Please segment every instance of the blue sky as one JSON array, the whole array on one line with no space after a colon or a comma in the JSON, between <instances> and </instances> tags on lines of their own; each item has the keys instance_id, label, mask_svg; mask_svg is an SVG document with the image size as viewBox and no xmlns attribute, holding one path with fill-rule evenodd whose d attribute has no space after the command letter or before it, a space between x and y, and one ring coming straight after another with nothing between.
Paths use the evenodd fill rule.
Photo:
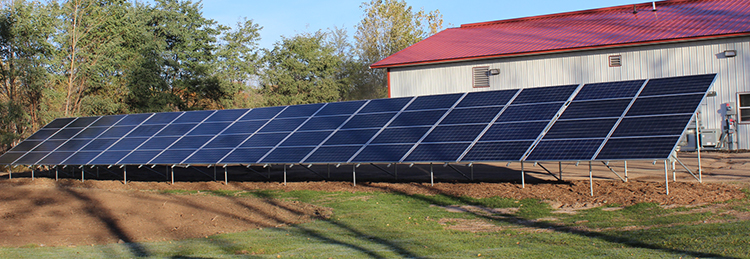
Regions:
<instances>
[{"instance_id":1,"label":"blue sky","mask_svg":"<svg viewBox=\"0 0 750 259\"><path fill-rule=\"evenodd\" d=\"M246 17L263 27L261 34L260 48L270 48L284 36L290 37L303 32L311 32L334 27L345 28L351 37L355 31L355 27L361 19L363 12L359 5L365 0L317 0L313 1L299 0L206 0L202 2L204 17L215 20L220 23L234 27L241 17ZM465 0L406 0L407 4L418 10L423 7L425 11L439 10L443 16L444 27L457 27L462 24L507 19L597 8L646 2L642 0L600 0L596 1L572 0L503 0L487 1Z\"/></svg>"}]
</instances>

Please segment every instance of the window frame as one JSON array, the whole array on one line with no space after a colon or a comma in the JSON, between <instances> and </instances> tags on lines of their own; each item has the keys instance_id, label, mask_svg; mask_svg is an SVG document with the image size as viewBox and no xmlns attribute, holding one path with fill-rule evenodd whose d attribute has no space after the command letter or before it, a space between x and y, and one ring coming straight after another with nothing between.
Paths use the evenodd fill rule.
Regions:
<instances>
[{"instance_id":1,"label":"window frame","mask_svg":"<svg viewBox=\"0 0 750 259\"><path fill-rule=\"evenodd\" d=\"M490 67L488 66L479 66L475 67L472 67L472 87L475 88L486 88L490 87L490 77L489 73ZM477 85L477 69L484 69L485 76L487 79L487 84L485 85Z\"/></svg>"},{"instance_id":2,"label":"window frame","mask_svg":"<svg viewBox=\"0 0 750 259\"><path fill-rule=\"evenodd\" d=\"M738 123L745 124L750 124L750 92L738 92L737 95L736 109L737 117L736 115L737 121ZM747 111L748 115L748 119L743 121L742 116L742 110ZM748 100L748 104L747 102L745 106L742 106L742 96L747 96Z\"/></svg>"}]
</instances>

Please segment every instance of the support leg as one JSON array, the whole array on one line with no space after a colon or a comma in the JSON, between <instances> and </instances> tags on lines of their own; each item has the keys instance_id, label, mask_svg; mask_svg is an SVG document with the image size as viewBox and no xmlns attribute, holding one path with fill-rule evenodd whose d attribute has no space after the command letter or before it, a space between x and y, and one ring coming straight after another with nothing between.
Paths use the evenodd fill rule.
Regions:
<instances>
[{"instance_id":1,"label":"support leg","mask_svg":"<svg viewBox=\"0 0 750 259\"><path fill-rule=\"evenodd\" d=\"M592 163L593 162L589 161L589 167L590 185L590 195L593 196L594 196L593 185L593 180L592 167Z\"/></svg>"},{"instance_id":2,"label":"support leg","mask_svg":"<svg viewBox=\"0 0 750 259\"><path fill-rule=\"evenodd\" d=\"M398 163L394 164L394 171L395 179L398 180L398 176L397 165L399 164L396 164Z\"/></svg>"},{"instance_id":3,"label":"support leg","mask_svg":"<svg viewBox=\"0 0 750 259\"><path fill-rule=\"evenodd\" d=\"M8 165L9 179L12 179L12 166L10 165Z\"/></svg>"},{"instance_id":4,"label":"support leg","mask_svg":"<svg viewBox=\"0 0 750 259\"><path fill-rule=\"evenodd\" d=\"M434 186L434 178L433 165L434 164L430 163L430 178L431 186Z\"/></svg>"},{"instance_id":5,"label":"support leg","mask_svg":"<svg viewBox=\"0 0 750 259\"><path fill-rule=\"evenodd\" d=\"M226 166L224 168L224 184L227 185L228 185L228 174L227 170L228 170Z\"/></svg>"},{"instance_id":6,"label":"support leg","mask_svg":"<svg viewBox=\"0 0 750 259\"><path fill-rule=\"evenodd\" d=\"M123 184L127 184L127 166L125 166L127 165L123 166Z\"/></svg>"},{"instance_id":7,"label":"support leg","mask_svg":"<svg viewBox=\"0 0 750 259\"><path fill-rule=\"evenodd\" d=\"M356 165L353 165L353 186L356 186Z\"/></svg>"},{"instance_id":8,"label":"support leg","mask_svg":"<svg viewBox=\"0 0 750 259\"><path fill-rule=\"evenodd\" d=\"M698 166L699 182L702 183L702 174L701 153L701 149L700 130L700 112L697 112L695 116L696 120L696 138L697 146Z\"/></svg>"},{"instance_id":9,"label":"support leg","mask_svg":"<svg viewBox=\"0 0 750 259\"><path fill-rule=\"evenodd\" d=\"M562 167L561 162L557 162L559 163L559 180L562 181Z\"/></svg>"},{"instance_id":10,"label":"support leg","mask_svg":"<svg viewBox=\"0 0 750 259\"><path fill-rule=\"evenodd\" d=\"M671 167L673 182L676 182L676 171L675 162L676 164L675 160L671 160Z\"/></svg>"},{"instance_id":11,"label":"support leg","mask_svg":"<svg viewBox=\"0 0 750 259\"><path fill-rule=\"evenodd\" d=\"M81 166L81 180L82 184L84 182L85 170L85 166Z\"/></svg>"},{"instance_id":12,"label":"support leg","mask_svg":"<svg viewBox=\"0 0 750 259\"><path fill-rule=\"evenodd\" d=\"M624 161L624 174L625 182L629 181L628 180L628 172L627 161Z\"/></svg>"},{"instance_id":13,"label":"support leg","mask_svg":"<svg viewBox=\"0 0 750 259\"><path fill-rule=\"evenodd\" d=\"M669 195L669 187L668 183L669 183L668 173L668 169L667 160L664 160L664 166L665 180L666 194Z\"/></svg>"},{"instance_id":14,"label":"support leg","mask_svg":"<svg viewBox=\"0 0 750 259\"><path fill-rule=\"evenodd\" d=\"M524 164L522 160L521 162L521 176L522 184L522 188L525 188L525 179Z\"/></svg>"},{"instance_id":15,"label":"support leg","mask_svg":"<svg viewBox=\"0 0 750 259\"><path fill-rule=\"evenodd\" d=\"M171 184L174 185L174 167L167 167L171 169L170 172L170 176Z\"/></svg>"},{"instance_id":16,"label":"support leg","mask_svg":"<svg viewBox=\"0 0 750 259\"><path fill-rule=\"evenodd\" d=\"M32 165L31 170L32 182L35 178L35 171Z\"/></svg>"},{"instance_id":17,"label":"support leg","mask_svg":"<svg viewBox=\"0 0 750 259\"><path fill-rule=\"evenodd\" d=\"M217 177L216 179L217 171L216 165L214 165L214 171L213 180L216 181Z\"/></svg>"},{"instance_id":18,"label":"support leg","mask_svg":"<svg viewBox=\"0 0 750 259\"><path fill-rule=\"evenodd\" d=\"M473 164L471 165L470 166L471 180L474 181L474 169Z\"/></svg>"},{"instance_id":19,"label":"support leg","mask_svg":"<svg viewBox=\"0 0 750 259\"><path fill-rule=\"evenodd\" d=\"M283 165L284 168L283 173L283 183L285 187L287 184L287 169L286 165Z\"/></svg>"},{"instance_id":20,"label":"support leg","mask_svg":"<svg viewBox=\"0 0 750 259\"><path fill-rule=\"evenodd\" d=\"M59 178L58 177L59 171L58 173L59 167L57 166L55 166L55 179L57 182Z\"/></svg>"}]
</instances>

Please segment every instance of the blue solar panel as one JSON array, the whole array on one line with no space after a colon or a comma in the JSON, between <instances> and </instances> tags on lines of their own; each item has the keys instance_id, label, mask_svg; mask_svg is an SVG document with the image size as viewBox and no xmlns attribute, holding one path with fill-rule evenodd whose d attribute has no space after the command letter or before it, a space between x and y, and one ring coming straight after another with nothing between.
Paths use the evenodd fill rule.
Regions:
<instances>
[{"instance_id":1,"label":"blue solar panel","mask_svg":"<svg viewBox=\"0 0 750 259\"><path fill-rule=\"evenodd\" d=\"M177 140L180 138L178 137L154 137L149 140L142 145L137 149L141 150L162 150L168 147Z\"/></svg>"},{"instance_id":2,"label":"blue solar panel","mask_svg":"<svg viewBox=\"0 0 750 259\"><path fill-rule=\"evenodd\" d=\"M426 132L431 128L429 127L408 127L406 128L388 128L382 131L372 142L374 144L397 143L415 143L424 136Z\"/></svg>"},{"instance_id":3,"label":"blue solar panel","mask_svg":"<svg viewBox=\"0 0 750 259\"><path fill-rule=\"evenodd\" d=\"M342 125L350 116L346 115L344 116L336 116L314 117L310 118L299 130L301 131L312 130L330 130L335 129Z\"/></svg>"},{"instance_id":4,"label":"blue solar panel","mask_svg":"<svg viewBox=\"0 0 750 259\"><path fill-rule=\"evenodd\" d=\"M301 118L294 118L276 119L271 121L262 128L261 128L259 132L289 132L293 131L308 119L303 117Z\"/></svg>"},{"instance_id":5,"label":"blue solar panel","mask_svg":"<svg viewBox=\"0 0 750 259\"><path fill-rule=\"evenodd\" d=\"M695 93L705 94L708 89L715 78L715 74L708 74L706 75L702 75L652 79L646 85L639 96L644 96L665 95L672 94Z\"/></svg>"},{"instance_id":6,"label":"blue solar panel","mask_svg":"<svg viewBox=\"0 0 750 259\"><path fill-rule=\"evenodd\" d=\"M651 115L666 114L694 113L698 107L695 103L701 104L700 103L704 96L704 94L694 94L690 95L671 96L663 97L649 97L645 98L641 97L637 98L625 116Z\"/></svg>"},{"instance_id":7,"label":"blue solar panel","mask_svg":"<svg viewBox=\"0 0 750 259\"><path fill-rule=\"evenodd\" d=\"M686 124L691 121L692 115L671 115L669 116L641 117L629 118L624 118L620 123L611 137L641 136L675 135L682 135Z\"/></svg>"},{"instance_id":8,"label":"blue solar panel","mask_svg":"<svg viewBox=\"0 0 750 259\"><path fill-rule=\"evenodd\" d=\"M272 148L238 148L230 153L223 159L218 163L227 164L249 164L254 163L266 154Z\"/></svg>"},{"instance_id":9,"label":"blue solar panel","mask_svg":"<svg viewBox=\"0 0 750 259\"><path fill-rule=\"evenodd\" d=\"M241 121L252 120L266 120L274 118L280 112L286 108L286 106L279 106L277 107L272 107L258 108L250 110L247 114L240 119Z\"/></svg>"},{"instance_id":10,"label":"blue solar panel","mask_svg":"<svg viewBox=\"0 0 750 259\"><path fill-rule=\"evenodd\" d=\"M408 106L406 110L411 110L434 109L446 109L452 107L456 102L463 94L463 93L459 94L434 95L426 96L419 96Z\"/></svg>"},{"instance_id":11,"label":"blue solar panel","mask_svg":"<svg viewBox=\"0 0 750 259\"><path fill-rule=\"evenodd\" d=\"M463 158L462 161L519 161L529 147L533 144L533 141L507 141L505 142L479 142L475 144Z\"/></svg>"},{"instance_id":12,"label":"blue solar panel","mask_svg":"<svg viewBox=\"0 0 750 259\"><path fill-rule=\"evenodd\" d=\"M670 155L680 137L681 136L674 136L670 137L652 137L609 139L601 151L595 159L600 160L631 159L643 159L666 158Z\"/></svg>"},{"instance_id":13,"label":"blue solar panel","mask_svg":"<svg viewBox=\"0 0 750 259\"><path fill-rule=\"evenodd\" d=\"M205 122L231 122L237 120L246 113L248 112L248 109L236 109L232 110L221 110L217 111L205 120Z\"/></svg>"},{"instance_id":14,"label":"blue solar panel","mask_svg":"<svg viewBox=\"0 0 750 259\"><path fill-rule=\"evenodd\" d=\"M620 117L630 103L632 99L618 99L614 100L586 101L579 102L575 101L568 106L560 117L560 119L596 118L609 117Z\"/></svg>"},{"instance_id":15,"label":"blue solar panel","mask_svg":"<svg viewBox=\"0 0 750 259\"><path fill-rule=\"evenodd\" d=\"M146 151L135 151L131 153L125 157L118 163L122 164L126 164L139 165L148 163L150 161L160 153L160 151L156 150L150 150Z\"/></svg>"},{"instance_id":16,"label":"blue solar panel","mask_svg":"<svg viewBox=\"0 0 750 259\"><path fill-rule=\"evenodd\" d=\"M173 121L182 114L184 113L182 112L167 112L165 113L157 113L153 116L143 123L144 125L157 124L167 124Z\"/></svg>"},{"instance_id":17,"label":"blue solar panel","mask_svg":"<svg viewBox=\"0 0 750 259\"><path fill-rule=\"evenodd\" d=\"M160 136L180 136L184 135L197 126L199 124L173 124L166 126L162 131L155 135Z\"/></svg>"},{"instance_id":18,"label":"blue solar panel","mask_svg":"<svg viewBox=\"0 0 750 259\"><path fill-rule=\"evenodd\" d=\"M316 147L278 147L265 157L258 163L298 163Z\"/></svg>"},{"instance_id":19,"label":"blue solar panel","mask_svg":"<svg viewBox=\"0 0 750 259\"><path fill-rule=\"evenodd\" d=\"M279 145L283 146L317 146L334 131L298 131L291 135Z\"/></svg>"},{"instance_id":20,"label":"blue solar panel","mask_svg":"<svg viewBox=\"0 0 750 259\"><path fill-rule=\"evenodd\" d=\"M539 122L532 122L510 123L493 124L479 141L517 140L534 140L540 135L543 129L547 126L548 122L544 121Z\"/></svg>"},{"instance_id":21,"label":"blue solar panel","mask_svg":"<svg viewBox=\"0 0 750 259\"><path fill-rule=\"evenodd\" d=\"M496 121L501 122L524 121L542 120L549 121L559 110L562 107L563 103L546 103L542 104L523 105L513 106L509 106Z\"/></svg>"},{"instance_id":22,"label":"blue solar panel","mask_svg":"<svg viewBox=\"0 0 750 259\"><path fill-rule=\"evenodd\" d=\"M185 160L184 163L191 164L214 164L232 151L232 148L210 149L204 149L199 150L194 154Z\"/></svg>"},{"instance_id":23,"label":"blue solar panel","mask_svg":"<svg viewBox=\"0 0 750 259\"><path fill-rule=\"evenodd\" d=\"M487 91L468 93L459 103L456 107L468 107L491 106L499 106L506 105L507 103L519 90L514 89L514 90Z\"/></svg>"},{"instance_id":24,"label":"blue solar panel","mask_svg":"<svg viewBox=\"0 0 750 259\"><path fill-rule=\"evenodd\" d=\"M631 98L636 95L646 80L635 80L633 81L624 81L616 82L598 83L588 84L584 85L575 98L574 101L621 98Z\"/></svg>"},{"instance_id":25,"label":"blue solar panel","mask_svg":"<svg viewBox=\"0 0 750 259\"><path fill-rule=\"evenodd\" d=\"M56 129L65 127L67 125L75 119L76 118L59 118L61 119L56 119L54 120L44 127L44 128L49 129Z\"/></svg>"},{"instance_id":26,"label":"blue solar panel","mask_svg":"<svg viewBox=\"0 0 750 259\"><path fill-rule=\"evenodd\" d=\"M94 122L99 118L97 117L80 117L73 121L68 125L67 124L67 128L75 128L86 127L90 125L90 124Z\"/></svg>"},{"instance_id":27,"label":"blue solar panel","mask_svg":"<svg viewBox=\"0 0 750 259\"><path fill-rule=\"evenodd\" d=\"M354 158L353 158L351 162L398 162L405 154L405 153L411 149L412 145L368 145Z\"/></svg>"},{"instance_id":28,"label":"blue solar panel","mask_svg":"<svg viewBox=\"0 0 750 259\"><path fill-rule=\"evenodd\" d=\"M453 162L457 161L459 157L466 149L470 143L422 143L415 148L403 162Z\"/></svg>"},{"instance_id":29,"label":"blue solar panel","mask_svg":"<svg viewBox=\"0 0 750 259\"><path fill-rule=\"evenodd\" d=\"M286 137L290 133L268 133L264 134L256 134L254 135L244 143L240 146L245 147L273 147L275 146Z\"/></svg>"},{"instance_id":30,"label":"blue solar panel","mask_svg":"<svg viewBox=\"0 0 750 259\"><path fill-rule=\"evenodd\" d=\"M65 141L66 140L48 140L43 142L32 150L30 151L51 151L55 150L58 146L62 145Z\"/></svg>"},{"instance_id":31,"label":"blue solar panel","mask_svg":"<svg viewBox=\"0 0 750 259\"><path fill-rule=\"evenodd\" d=\"M503 107L499 106L494 107L469 108L459 109L455 109L450 112L440 124L442 125L453 124L483 123L484 124L491 122L497 114L501 111Z\"/></svg>"},{"instance_id":32,"label":"blue solar panel","mask_svg":"<svg viewBox=\"0 0 750 259\"><path fill-rule=\"evenodd\" d=\"M413 98L409 97L410 98L402 98L380 99L372 100L358 113L367 113L388 112L393 112L401 110L406 104L410 102Z\"/></svg>"},{"instance_id":33,"label":"blue solar panel","mask_svg":"<svg viewBox=\"0 0 750 259\"><path fill-rule=\"evenodd\" d=\"M361 147L361 145L354 145L350 146L323 146L318 149L312 154L303 162L310 163L344 163L348 161Z\"/></svg>"},{"instance_id":34,"label":"blue solar panel","mask_svg":"<svg viewBox=\"0 0 750 259\"><path fill-rule=\"evenodd\" d=\"M578 139L556 140L543 140L538 144L526 159L528 161L554 161L577 160L590 160L594 155L602 143L604 139Z\"/></svg>"},{"instance_id":35,"label":"blue solar panel","mask_svg":"<svg viewBox=\"0 0 750 259\"><path fill-rule=\"evenodd\" d=\"M448 110L432 110L430 111L422 111L408 112L404 112L398 115L388 127L407 126L430 125L434 125Z\"/></svg>"},{"instance_id":36,"label":"blue solar panel","mask_svg":"<svg viewBox=\"0 0 750 259\"><path fill-rule=\"evenodd\" d=\"M344 145L348 144L353 145L362 145L368 142L379 130L377 129L357 129L353 130L340 130L333 134L324 144L327 145Z\"/></svg>"},{"instance_id":37,"label":"blue solar panel","mask_svg":"<svg viewBox=\"0 0 750 259\"><path fill-rule=\"evenodd\" d=\"M298 105L290 106L278 115L277 118L282 118L303 117L307 117L311 116L321 108L325 104L307 104L305 105Z\"/></svg>"},{"instance_id":38,"label":"blue solar panel","mask_svg":"<svg viewBox=\"0 0 750 259\"><path fill-rule=\"evenodd\" d=\"M92 124L91 127L108 127L113 125L126 116L124 115L114 115L110 116L103 116L97 121Z\"/></svg>"},{"instance_id":39,"label":"blue solar panel","mask_svg":"<svg viewBox=\"0 0 750 259\"><path fill-rule=\"evenodd\" d=\"M644 87L644 80L587 84L581 87L572 85L399 98L233 110L176 112L57 119L0 157L0 163L34 164L39 162L57 164L171 164L258 163L261 158L264 163L335 162L398 162L403 158L407 161L430 162L456 162L463 153L462 161L587 160L594 155L608 135L613 134L596 159L644 159L650 156L661 156L675 145L665 145L680 135L703 98L715 75L651 79ZM530 146L534 150L526 157L522 157ZM559 119L554 116L567 104ZM549 130L541 135L549 124Z\"/></svg>"},{"instance_id":40,"label":"blue solar panel","mask_svg":"<svg viewBox=\"0 0 750 259\"><path fill-rule=\"evenodd\" d=\"M366 128L381 128L397 114L395 113L381 113L377 114L356 115L348 122L341 128L343 129Z\"/></svg>"},{"instance_id":41,"label":"blue solar panel","mask_svg":"<svg viewBox=\"0 0 750 259\"><path fill-rule=\"evenodd\" d=\"M474 140L484 129L487 125L478 124L480 125L462 125L440 126L437 127L422 141L426 143L433 142L470 142Z\"/></svg>"},{"instance_id":42,"label":"blue solar panel","mask_svg":"<svg viewBox=\"0 0 750 259\"><path fill-rule=\"evenodd\" d=\"M605 138L609 133L617 121L617 119L591 119L587 120L557 121L545 135L544 139L555 139L578 138Z\"/></svg>"},{"instance_id":43,"label":"blue solar panel","mask_svg":"<svg viewBox=\"0 0 750 259\"><path fill-rule=\"evenodd\" d=\"M365 101L349 101L347 102L342 102L330 103L327 105L316 114L316 116L337 115L349 115L355 112L367 102Z\"/></svg>"},{"instance_id":44,"label":"blue solar panel","mask_svg":"<svg viewBox=\"0 0 750 259\"><path fill-rule=\"evenodd\" d=\"M522 90L521 92L512 103L513 104L540 103L549 102L563 102L568 100L571 95L576 89L579 85L565 85L563 86L544 87L534 88L527 88Z\"/></svg>"},{"instance_id":45,"label":"blue solar panel","mask_svg":"<svg viewBox=\"0 0 750 259\"><path fill-rule=\"evenodd\" d=\"M181 116L172 122L173 123L196 123L204 121L205 119L215 112L216 111L189 111L191 112L187 112L182 116Z\"/></svg>"}]
</instances>

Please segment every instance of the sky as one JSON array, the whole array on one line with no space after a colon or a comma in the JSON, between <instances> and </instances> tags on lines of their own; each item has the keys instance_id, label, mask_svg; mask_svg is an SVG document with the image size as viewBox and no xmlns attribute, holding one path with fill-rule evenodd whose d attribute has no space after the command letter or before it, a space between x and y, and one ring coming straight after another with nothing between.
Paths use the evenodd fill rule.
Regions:
<instances>
[{"instance_id":1,"label":"sky","mask_svg":"<svg viewBox=\"0 0 750 259\"><path fill-rule=\"evenodd\" d=\"M300 33L311 32L337 27L346 29L350 37L356 32L356 26L363 16L363 11L360 7L363 0L203 0L203 16L234 28L241 17L246 17L262 27L261 33L260 48L272 49L274 43L280 41L282 36L291 37ZM474 0L404 0L415 10L423 9L427 12L438 9L443 16L443 28L458 27L462 24L500 20L598 8L622 5L629 5L646 2L641 0L513 0L478 1Z\"/></svg>"}]
</instances>

